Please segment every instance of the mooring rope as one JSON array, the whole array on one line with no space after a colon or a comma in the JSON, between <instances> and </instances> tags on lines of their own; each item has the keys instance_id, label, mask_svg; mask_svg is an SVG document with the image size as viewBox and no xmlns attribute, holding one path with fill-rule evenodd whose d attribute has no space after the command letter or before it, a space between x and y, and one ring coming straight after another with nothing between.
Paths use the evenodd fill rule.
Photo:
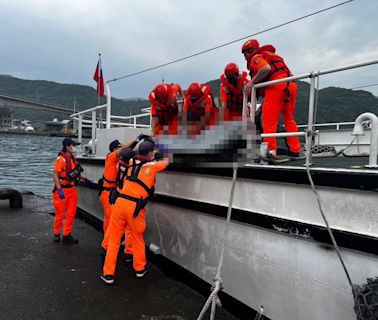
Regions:
<instances>
[{"instance_id":1,"label":"mooring rope","mask_svg":"<svg viewBox=\"0 0 378 320\"><path fill-rule=\"evenodd\" d=\"M356 296L355 287L352 282L351 278L341 254L340 250L335 239L332 231L330 227L327 219L324 213L322 205L320 200L320 196L315 187L315 185L312 178L310 170L309 165L306 165L306 170L307 174L312 190L315 194L319 209L323 219L326 225L327 230L329 234L334 247L337 253L338 257L346 275L347 279L352 291L353 298L356 304L357 300ZM360 313L360 311L358 308L358 313ZM356 315L360 317L362 316L360 315ZM363 319L365 318L360 318Z\"/></svg>"},{"instance_id":2,"label":"mooring rope","mask_svg":"<svg viewBox=\"0 0 378 320\"><path fill-rule=\"evenodd\" d=\"M212 289L212 291L200 313L197 320L202 320L206 312L212 303L211 309L210 318L212 320L215 318L216 307L216 303L218 299L218 293L222 287L222 273L224 257L224 253L225 249L228 239L229 232L231 225L230 221L231 221L232 206L233 202L234 195L237 176L237 167L234 167L233 171L233 175L232 184L230 195L226 221L225 222L224 231L221 248L219 261L216 275L214 279L214 283Z\"/></svg>"}]
</instances>

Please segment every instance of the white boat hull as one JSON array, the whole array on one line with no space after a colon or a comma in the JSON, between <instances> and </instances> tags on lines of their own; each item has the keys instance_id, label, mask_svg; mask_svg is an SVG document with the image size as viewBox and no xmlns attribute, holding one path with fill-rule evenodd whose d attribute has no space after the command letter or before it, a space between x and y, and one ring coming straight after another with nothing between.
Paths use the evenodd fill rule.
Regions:
<instances>
[{"instance_id":1,"label":"white boat hull","mask_svg":"<svg viewBox=\"0 0 378 320\"><path fill-rule=\"evenodd\" d=\"M249 223L232 220L223 269L223 291L256 310L263 306L265 316L271 319L291 320L296 319L355 319L353 296L344 273L333 246L314 240L310 230L304 232L290 227L285 228L282 223L272 224L270 229ZM225 219L216 215L216 212L206 213L200 207L204 203L214 206L214 210L227 207L231 185L231 178L212 175L194 174L175 172L159 173L156 192L162 197L167 197L178 204L173 205L157 201L150 202L147 207L147 230L145 235L146 245L153 244L159 247L162 255L211 284L215 276ZM235 210L242 210L245 216L259 217L289 221L319 228L324 225L313 193L309 186L300 184L273 182L241 178L237 181L234 203ZM322 202L330 224L333 229L362 237L378 238L378 197L374 191L319 187ZM366 282L366 278L378 276L378 255L342 248L341 251L353 282L358 285ZM102 209L95 190L80 186L79 207L102 220ZM85 164L85 171L88 178L97 179L102 175L102 167ZM180 199L192 201L193 205L187 208L179 207Z\"/></svg>"}]
</instances>

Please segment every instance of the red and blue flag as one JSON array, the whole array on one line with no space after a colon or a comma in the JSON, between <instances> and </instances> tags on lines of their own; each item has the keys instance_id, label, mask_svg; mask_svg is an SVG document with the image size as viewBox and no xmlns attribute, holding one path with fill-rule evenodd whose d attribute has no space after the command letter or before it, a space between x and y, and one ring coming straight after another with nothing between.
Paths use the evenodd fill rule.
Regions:
<instances>
[{"instance_id":1,"label":"red and blue flag","mask_svg":"<svg viewBox=\"0 0 378 320\"><path fill-rule=\"evenodd\" d=\"M93 78L97 83L97 94L100 96L104 96L104 81L103 74L101 66L101 60L99 59L95 72Z\"/></svg>"}]
</instances>

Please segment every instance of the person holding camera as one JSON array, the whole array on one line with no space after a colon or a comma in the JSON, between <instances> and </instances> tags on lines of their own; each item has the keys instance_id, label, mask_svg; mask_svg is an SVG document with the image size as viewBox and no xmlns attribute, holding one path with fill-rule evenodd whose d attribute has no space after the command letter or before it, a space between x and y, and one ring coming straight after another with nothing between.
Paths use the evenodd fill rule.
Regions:
<instances>
[{"instance_id":1,"label":"person holding camera","mask_svg":"<svg viewBox=\"0 0 378 320\"><path fill-rule=\"evenodd\" d=\"M55 211L54 226L54 242L60 242L61 238L61 231L64 219L63 238L63 243L78 244L78 239L74 238L71 234L76 213L78 197L77 186L79 179L86 179L80 174L84 171L74 156L75 146L80 145L80 143L74 141L70 138L65 138L63 141L63 147L58 156L55 162L54 171L54 187L52 193L54 207Z\"/></svg>"}]
</instances>

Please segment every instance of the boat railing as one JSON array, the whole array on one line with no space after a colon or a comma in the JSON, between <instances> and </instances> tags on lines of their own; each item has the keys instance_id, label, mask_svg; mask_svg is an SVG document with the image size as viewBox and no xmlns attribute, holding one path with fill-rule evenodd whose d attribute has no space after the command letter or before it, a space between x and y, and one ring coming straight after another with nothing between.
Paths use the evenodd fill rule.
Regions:
<instances>
[{"instance_id":1,"label":"boat railing","mask_svg":"<svg viewBox=\"0 0 378 320\"><path fill-rule=\"evenodd\" d=\"M107 82L105 85L106 91L106 96L107 100L105 104L100 105L75 113L69 116L74 120L74 129L77 130L78 142L82 143L83 132L83 128L91 128L92 154L96 154L96 147L97 129L104 128L109 129L112 127L120 127L143 128L150 128L151 118L150 112L145 108L141 110L145 113L127 116L121 116L111 115L111 95L109 86ZM105 121L102 117L102 114L98 115L98 111L102 110L106 109L106 114ZM147 117L149 118L148 123L150 124L140 123L137 121Z\"/></svg>"},{"instance_id":2,"label":"boat railing","mask_svg":"<svg viewBox=\"0 0 378 320\"><path fill-rule=\"evenodd\" d=\"M310 79L310 87L308 117L307 125L299 127L306 129L304 131L296 132L264 133L260 135L263 137L275 137L304 136L306 148L306 165L312 165L312 149L317 127L335 126L336 130L340 130L342 127L356 125L356 122L345 122L337 123L315 124L316 114L316 105L317 101L316 96L317 87L316 82L320 76L352 69L378 64L378 60L374 60L335 68L323 70L261 83L252 86L251 95L251 105L249 114L250 120L254 125L257 102L256 89L263 88L272 85L299 80L306 79ZM96 154L96 134L97 126L100 128L104 126L109 129L113 126L121 126L137 128L150 128L151 120L150 108L143 108L141 114L126 116L119 116L111 115L111 97L109 83L105 83L107 102L102 105L72 114L70 117L74 119L77 123L78 141L82 142L82 131L83 127L91 127L92 131L91 135L93 147L93 154ZM370 125L372 131L370 147L369 167L377 167L377 138L375 137L378 130L378 125L372 116L362 118L364 119L361 125L362 130L366 125ZM247 121L247 94L245 89L243 99L243 118ZM106 109L106 120L101 119L97 119L97 110ZM141 123L136 121L149 116L149 124ZM91 120L84 119L84 117L91 113ZM363 134L363 131L358 130L358 135ZM132 123L126 122L122 121L129 121Z\"/></svg>"},{"instance_id":3,"label":"boat railing","mask_svg":"<svg viewBox=\"0 0 378 320\"><path fill-rule=\"evenodd\" d=\"M315 128L323 128L330 129L338 131L340 130L353 128L355 122L337 122L333 123L326 123L314 124ZM371 122L369 121L364 121L363 123L363 127L366 128L370 128L371 126ZM297 125L298 129L307 128L307 125Z\"/></svg>"},{"instance_id":4,"label":"boat railing","mask_svg":"<svg viewBox=\"0 0 378 320\"><path fill-rule=\"evenodd\" d=\"M337 123L328 123L314 124L315 128L325 128L337 130L337 131L340 130L353 127L354 123L355 122L339 122ZM298 129L307 128L307 125L297 125Z\"/></svg>"},{"instance_id":5,"label":"boat railing","mask_svg":"<svg viewBox=\"0 0 378 320\"><path fill-rule=\"evenodd\" d=\"M306 142L306 165L308 166L312 165L312 149L314 138L316 131L316 126L315 122L316 116L316 91L317 89L316 82L320 76L363 67L371 65L378 64L378 60L373 60L371 61L363 62L340 67L322 70L276 80L256 84L252 86L251 95L251 105L249 114L250 120L254 125L255 121L255 117L257 101L257 97L256 93L257 89L277 84L306 79L310 79L309 109L308 110L308 121L304 132L276 133L262 134L261 137L275 137L298 136L305 136ZM377 140L374 133L378 131L376 122L372 117L368 117L363 120L370 122L374 134L372 134L371 139L369 162L369 167L377 167ZM247 119L248 115L247 110L247 92L245 89L243 99L243 118ZM340 124L335 127L340 130Z\"/></svg>"}]
</instances>

